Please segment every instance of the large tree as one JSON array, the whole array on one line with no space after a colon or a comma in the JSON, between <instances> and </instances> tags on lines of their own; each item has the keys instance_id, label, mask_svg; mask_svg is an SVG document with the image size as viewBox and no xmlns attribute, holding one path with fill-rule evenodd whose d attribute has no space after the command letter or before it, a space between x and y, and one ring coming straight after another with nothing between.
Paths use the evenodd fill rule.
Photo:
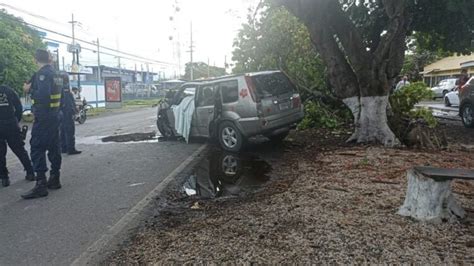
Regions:
<instances>
[{"instance_id":1,"label":"large tree","mask_svg":"<svg viewBox=\"0 0 474 266\"><path fill-rule=\"evenodd\" d=\"M349 139L360 143L377 142L390 146L399 143L389 126L387 120L388 96L392 85L403 67L407 38L415 33L420 46L435 49L465 53L469 52L473 32L474 20L472 13L474 9L474 1L470 0L272 0L278 5L283 5L306 25L310 33L312 42L328 69L328 75L335 95L343 100L353 113L356 127L353 136Z\"/></svg>"},{"instance_id":2,"label":"large tree","mask_svg":"<svg viewBox=\"0 0 474 266\"><path fill-rule=\"evenodd\" d=\"M294 16L283 7L277 8L269 8L268 2L264 2L256 12L250 12L248 16L247 23L243 25L234 42L233 60L235 63L234 73L241 73L275 69L280 69L286 72L297 84L301 88L306 88L306 90L300 90L304 95L313 94L317 91L323 94L329 94L328 90L325 67L317 53L312 46L309 33L306 27Z\"/></svg>"},{"instance_id":3,"label":"large tree","mask_svg":"<svg viewBox=\"0 0 474 266\"><path fill-rule=\"evenodd\" d=\"M193 80L205 78L219 77L227 74L224 68L222 68L214 66L210 66L207 64L203 62L195 62L192 64L193 68ZM185 74L183 78L186 80L191 80L191 63L187 63L185 67Z\"/></svg>"},{"instance_id":4,"label":"large tree","mask_svg":"<svg viewBox=\"0 0 474 266\"><path fill-rule=\"evenodd\" d=\"M18 92L20 92L24 81L29 79L36 68L34 60L34 53L37 48L45 48L37 32L31 28L25 25L21 19L6 13L6 10L0 10L0 85L3 84L10 86Z\"/></svg>"}]
</instances>

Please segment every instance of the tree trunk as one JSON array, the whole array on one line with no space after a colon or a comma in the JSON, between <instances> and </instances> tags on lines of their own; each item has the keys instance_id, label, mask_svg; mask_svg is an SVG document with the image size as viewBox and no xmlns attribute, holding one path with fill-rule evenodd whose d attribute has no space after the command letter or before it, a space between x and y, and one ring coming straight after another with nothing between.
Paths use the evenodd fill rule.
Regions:
<instances>
[{"instance_id":1,"label":"tree trunk","mask_svg":"<svg viewBox=\"0 0 474 266\"><path fill-rule=\"evenodd\" d=\"M392 147L400 143L388 125L387 109L389 105L388 96L393 79L398 76L403 66L405 42L410 22L410 16L406 9L406 1L390 0L381 0L382 6L388 19L386 26L374 41L372 49L368 49L368 42L339 0L274 0L277 4L285 6L303 22L309 29L311 40L328 68L328 74L335 96L343 100L346 105L350 108L354 116L355 132L349 140L364 143L376 142Z\"/></svg>"},{"instance_id":2,"label":"tree trunk","mask_svg":"<svg viewBox=\"0 0 474 266\"><path fill-rule=\"evenodd\" d=\"M347 98L343 100L353 113L355 129L354 134L349 138L348 142L367 143L381 143L386 146L391 147L399 145L400 143L388 125L387 116L387 108L389 104L388 96L373 96L369 97L360 97L362 98L355 97Z\"/></svg>"},{"instance_id":3,"label":"tree trunk","mask_svg":"<svg viewBox=\"0 0 474 266\"><path fill-rule=\"evenodd\" d=\"M426 177L412 169L407 172L408 182L408 186L404 203L398 212L399 215L412 217L420 221L439 223L446 221L452 222L465 216L465 212L459 204L458 204L451 191L451 180L436 182L433 178Z\"/></svg>"}]
</instances>

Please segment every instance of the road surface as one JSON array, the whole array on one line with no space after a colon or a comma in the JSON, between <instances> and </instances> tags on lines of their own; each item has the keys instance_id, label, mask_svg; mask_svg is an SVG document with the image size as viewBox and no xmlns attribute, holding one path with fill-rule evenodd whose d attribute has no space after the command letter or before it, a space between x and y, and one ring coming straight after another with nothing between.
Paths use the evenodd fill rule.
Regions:
<instances>
[{"instance_id":1,"label":"road surface","mask_svg":"<svg viewBox=\"0 0 474 266\"><path fill-rule=\"evenodd\" d=\"M432 110L434 116L440 118L451 120L461 121L461 119L459 115L459 107L457 106L446 107L443 102L437 101L433 102L421 102L415 106L418 107L427 108L431 110Z\"/></svg>"},{"instance_id":2,"label":"road surface","mask_svg":"<svg viewBox=\"0 0 474 266\"><path fill-rule=\"evenodd\" d=\"M34 185L23 180L24 174L17 159L9 151L8 160L12 185L7 188L0 188L0 265L68 265L77 258L125 215L179 165L201 146L200 144L186 144L178 142L124 143L101 143L100 138L117 134L140 133L156 131L156 108L147 108L132 112L110 115L89 120L83 125L76 125L77 148L84 152L79 156L63 156L62 182L63 188L57 191L51 191L48 197L30 201L22 200L19 196Z\"/></svg>"}]
</instances>

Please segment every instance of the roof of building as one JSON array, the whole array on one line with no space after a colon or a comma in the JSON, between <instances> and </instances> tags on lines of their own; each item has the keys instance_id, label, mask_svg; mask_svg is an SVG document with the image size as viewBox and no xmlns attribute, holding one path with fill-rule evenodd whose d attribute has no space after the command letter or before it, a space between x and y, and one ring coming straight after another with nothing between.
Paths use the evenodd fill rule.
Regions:
<instances>
[{"instance_id":1,"label":"roof of building","mask_svg":"<svg viewBox=\"0 0 474 266\"><path fill-rule=\"evenodd\" d=\"M474 54L470 54L472 55L458 56L452 56L444 58L425 67L423 73L424 74L428 74L432 72L437 72L444 71L461 69L461 65L474 60Z\"/></svg>"}]
</instances>

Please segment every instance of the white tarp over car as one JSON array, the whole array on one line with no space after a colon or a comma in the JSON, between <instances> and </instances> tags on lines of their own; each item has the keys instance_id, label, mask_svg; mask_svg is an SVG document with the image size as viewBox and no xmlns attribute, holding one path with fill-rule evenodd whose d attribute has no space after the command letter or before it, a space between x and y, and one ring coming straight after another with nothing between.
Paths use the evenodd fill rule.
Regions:
<instances>
[{"instance_id":1,"label":"white tarp over car","mask_svg":"<svg viewBox=\"0 0 474 266\"><path fill-rule=\"evenodd\" d=\"M187 143L189 142L189 135L191 130L191 126L193 114L195 109L194 96L188 96L183 99L179 105L173 105L171 108L173 112L175 120L175 125L176 132L180 135L184 137Z\"/></svg>"}]
</instances>

